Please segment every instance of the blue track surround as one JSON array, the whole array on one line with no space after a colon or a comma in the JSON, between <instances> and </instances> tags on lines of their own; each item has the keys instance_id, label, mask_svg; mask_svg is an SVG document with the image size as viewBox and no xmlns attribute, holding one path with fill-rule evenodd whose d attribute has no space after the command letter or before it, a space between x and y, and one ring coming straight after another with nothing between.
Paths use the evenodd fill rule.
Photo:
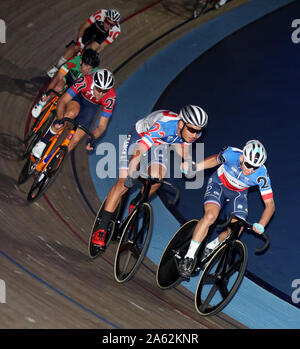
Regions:
<instances>
[{"instance_id":1,"label":"blue track surround","mask_svg":"<svg viewBox=\"0 0 300 349\"><path fill-rule=\"evenodd\" d=\"M170 83L191 63L203 53L231 34L260 18L294 1L288 0L253 0L205 24L184 36L160 52L139 68L117 91L118 102L107 132L94 153L89 158L91 176L98 195L102 199L106 196L110 188L115 182L117 178L109 178L101 179L97 174L97 170L106 157L105 145L115 144L118 152L119 142L119 135L125 135L136 121L150 113L158 100ZM236 295L229 305L225 308L224 312L250 328L259 329L269 329L273 328L284 329L300 328L300 310L263 289L245 277ZM158 263L163 250L174 233L179 228L180 224L166 208L158 198L153 198L152 203L154 210L154 228L150 247L147 255L154 263ZM194 293L198 280L193 279L188 283L183 284Z\"/></svg>"}]
</instances>

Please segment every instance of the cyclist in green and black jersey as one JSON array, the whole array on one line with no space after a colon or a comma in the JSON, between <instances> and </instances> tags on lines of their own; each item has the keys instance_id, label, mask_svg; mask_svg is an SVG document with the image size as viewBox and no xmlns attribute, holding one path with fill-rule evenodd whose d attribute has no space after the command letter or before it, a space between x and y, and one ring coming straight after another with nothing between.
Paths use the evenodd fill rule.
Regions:
<instances>
[{"instance_id":1,"label":"cyclist in green and black jersey","mask_svg":"<svg viewBox=\"0 0 300 349\"><path fill-rule=\"evenodd\" d=\"M60 70L56 74L48 86L46 91L53 90L59 93L71 86L77 79L81 77L97 71L100 61L99 54L95 51L91 49L86 49L81 56L76 56L61 66ZM32 110L32 115L35 119L39 116L43 108L49 99L53 97L51 92L50 94L43 94L40 100L35 105Z\"/></svg>"}]
</instances>

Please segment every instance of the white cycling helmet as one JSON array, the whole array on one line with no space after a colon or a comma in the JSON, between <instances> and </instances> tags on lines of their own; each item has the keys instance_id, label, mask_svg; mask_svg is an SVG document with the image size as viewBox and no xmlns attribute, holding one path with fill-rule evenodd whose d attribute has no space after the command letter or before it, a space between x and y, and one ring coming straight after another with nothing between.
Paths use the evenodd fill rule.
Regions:
<instances>
[{"instance_id":1,"label":"white cycling helmet","mask_svg":"<svg viewBox=\"0 0 300 349\"><path fill-rule=\"evenodd\" d=\"M259 167L263 165L265 162L267 158L267 154L265 149L261 142L257 140L251 140L246 143L246 144L243 149L243 151L244 161L251 165L255 167Z\"/></svg>"},{"instance_id":2,"label":"white cycling helmet","mask_svg":"<svg viewBox=\"0 0 300 349\"><path fill-rule=\"evenodd\" d=\"M179 116L183 122L191 124L198 127L205 127L208 121L208 116L207 114L201 107L193 105L188 105L183 107L180 111Z\"/></svg>"},{"instance_id":3,"label":"white cycling helmet","mask_svg":"<svg viewBox=\"0 0 300 349\"><path fill-rule=\"evenodd\" d=\"M109 9L108 11L107 9L106 15L110 20L116 23L120 21L120 13L115 9Z\"/></svg>"},{"instance_id":4,"label":"white cycling helmet","mask_svg":"<svg viewBox=\"0 0 300 349\"><path fill-rule=\"evenodd\" d=\"M111 72L107 69L100 69L96 71L93 76L93 79L95 86L103 90L107 90L111 89L114 85L115 80L114 77L113 73Z\"/></svg>"}]
</instances>

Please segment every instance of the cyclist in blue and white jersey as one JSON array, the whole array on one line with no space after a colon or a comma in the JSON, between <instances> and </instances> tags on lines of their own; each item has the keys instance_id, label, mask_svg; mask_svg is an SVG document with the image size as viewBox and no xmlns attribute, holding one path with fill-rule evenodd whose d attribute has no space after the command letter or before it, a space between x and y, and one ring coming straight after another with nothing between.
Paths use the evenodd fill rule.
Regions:
<instances>
[{"instance_id":1,"label":"cyclist in blue and white jersey","mask_svg":"<svg viewBox=\"0 0 300 349\"><path fill-rule=\"evenodd\" d=\"M105 248L105 236L109 222L122 197L128 189L132 187L135 183L134 173L140 166L140 173L147 173L153 177L162 178L166 175L168 155L167 147L173 144L175 145L175 150L184 160L185 167L192 167L192 163L191 154L184 149L197 140L202 135L202 128L206 126L208 119L206 112L200 107L193 105L189 105L182 108L178 114L167 110L162 110L156 111L143 118L138 121L124 143L122 153L120 159L120 171L118 180L111 189L107 197L102 218L98 229L94 234L92 238L92 243L99 248ZM154 184L151 189L150 196L159 188L159 184ZM133 201L132 205L136 204Z\"/></svg>"},{"instance_id":2,"label":"cyclist in blue and white jersey","mask_svg":"<svg viewBox=\"0 0 300 349\"><path fill-rule=\"evenodd\" d=\"M247 142L242 150L232 147L224 148L219 154L213 155L205 159L196 165L198 171L221 165L213 174L209 179L204 197L204 215L199 221L194 231L190 245L185 257L180 261L179 268L182 277L189 278L194 268L196 261L196 255L201 242L203 241L207 234L210 226L216 221L222 208L224 207L226 216L232 213L246 221L248 212L247 195L249 187L258 186L260 191L261 196L264 202L265 208L259 221L253 225L253 230L259 234L263 233L275 210L275 207L270 179L266 168L264 164L267 158L267 154L263 145L257 140L252 140ZM223 232L214 240L206 246L206 254L215 248L228 237L230 230Z\"/></svg>"}]
</instances>

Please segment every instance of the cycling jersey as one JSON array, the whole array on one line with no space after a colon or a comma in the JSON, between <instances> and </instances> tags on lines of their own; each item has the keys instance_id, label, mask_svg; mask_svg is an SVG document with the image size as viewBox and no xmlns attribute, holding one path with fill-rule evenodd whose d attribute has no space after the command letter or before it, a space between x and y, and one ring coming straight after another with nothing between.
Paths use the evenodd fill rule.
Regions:
<instances>
[{"instance_id":1,"label":"cycling jersey","mask_svg":"<svg viewBox=\"0 0 300 349\"><path fill-rule=\"evenodd\" d=\"M102 30L103 32L103 23L106 17L107 10L103 9L101 9L89 17L88 21L91 25L95 24L101 32ZM120 34L121 29L119 24L115 24L112 28L110 28L107 34L108 34L105 40L106 43L110 44L117 39Z\"/></svg>"},{"instance_id":2,"label":"cycling jersey","mask_svg":"<svg viewBox=\"0 0 300 349\"><path fill-rule=\"evenodd\" d=\"M240 161L240 157L242 154L242 150L232 147L227 147L222 151L218 154L217 159L221 165L216 172L219 178L225 187L231 190L236 191L244 191L250 187L258 185L261 195L264 200L271 198L273 198L273 194L271 186L271 182L266 168L264 165L260 167L252 173L246 176L243 174Z\"/></svg>"},{"instance_id":3,"label":"cycling jersey","mask_svg":"<svg viewBox=\"0 0 300 349\"><path fill-rule=\"evenodd\" d=\"M81 72L81 66L80 61L81 63L82 56L76 56L74 57L61 66L59 71L64 75L66 75L69 73L74 81L83 76ZM94 68L92 72L93 72L97 71L98 67Z\"/></svg>"},{"instance_id":4,"label":"cycling jersey","mask_svg":"<svg viewBox=\"0 0 300 349\"><path fill-rule=\"evenodd\" d=\"M73 99L77 94L81 93L85 100L91 103L91 104L102 105L103 109L100 115L104 117L109 117L112 115L113 109L115 105L116 99L116 95L115 91L112 87L101 99L97 100L93 92L94 83L93 80L93 73L85 76L78 79L67 91L67 92Z\"/></svg>"},{"instance_id":5,"label":"cycling jersey","mask_svg":"<svg viewBox=\"0 0 300 349\"><path fill-rule=\"evenodd\" d=\"M138 121L135 126L137 132L141 138L139 142L145 145L148 150L152 145L169 144L182 143L189 146L189 143L186 143L177 132L179 117L176 113L166 110L160 110L154 112L150 114L146 117ZM202 135L200 131L198 138Z\"/></svg>"}]
</instances>

